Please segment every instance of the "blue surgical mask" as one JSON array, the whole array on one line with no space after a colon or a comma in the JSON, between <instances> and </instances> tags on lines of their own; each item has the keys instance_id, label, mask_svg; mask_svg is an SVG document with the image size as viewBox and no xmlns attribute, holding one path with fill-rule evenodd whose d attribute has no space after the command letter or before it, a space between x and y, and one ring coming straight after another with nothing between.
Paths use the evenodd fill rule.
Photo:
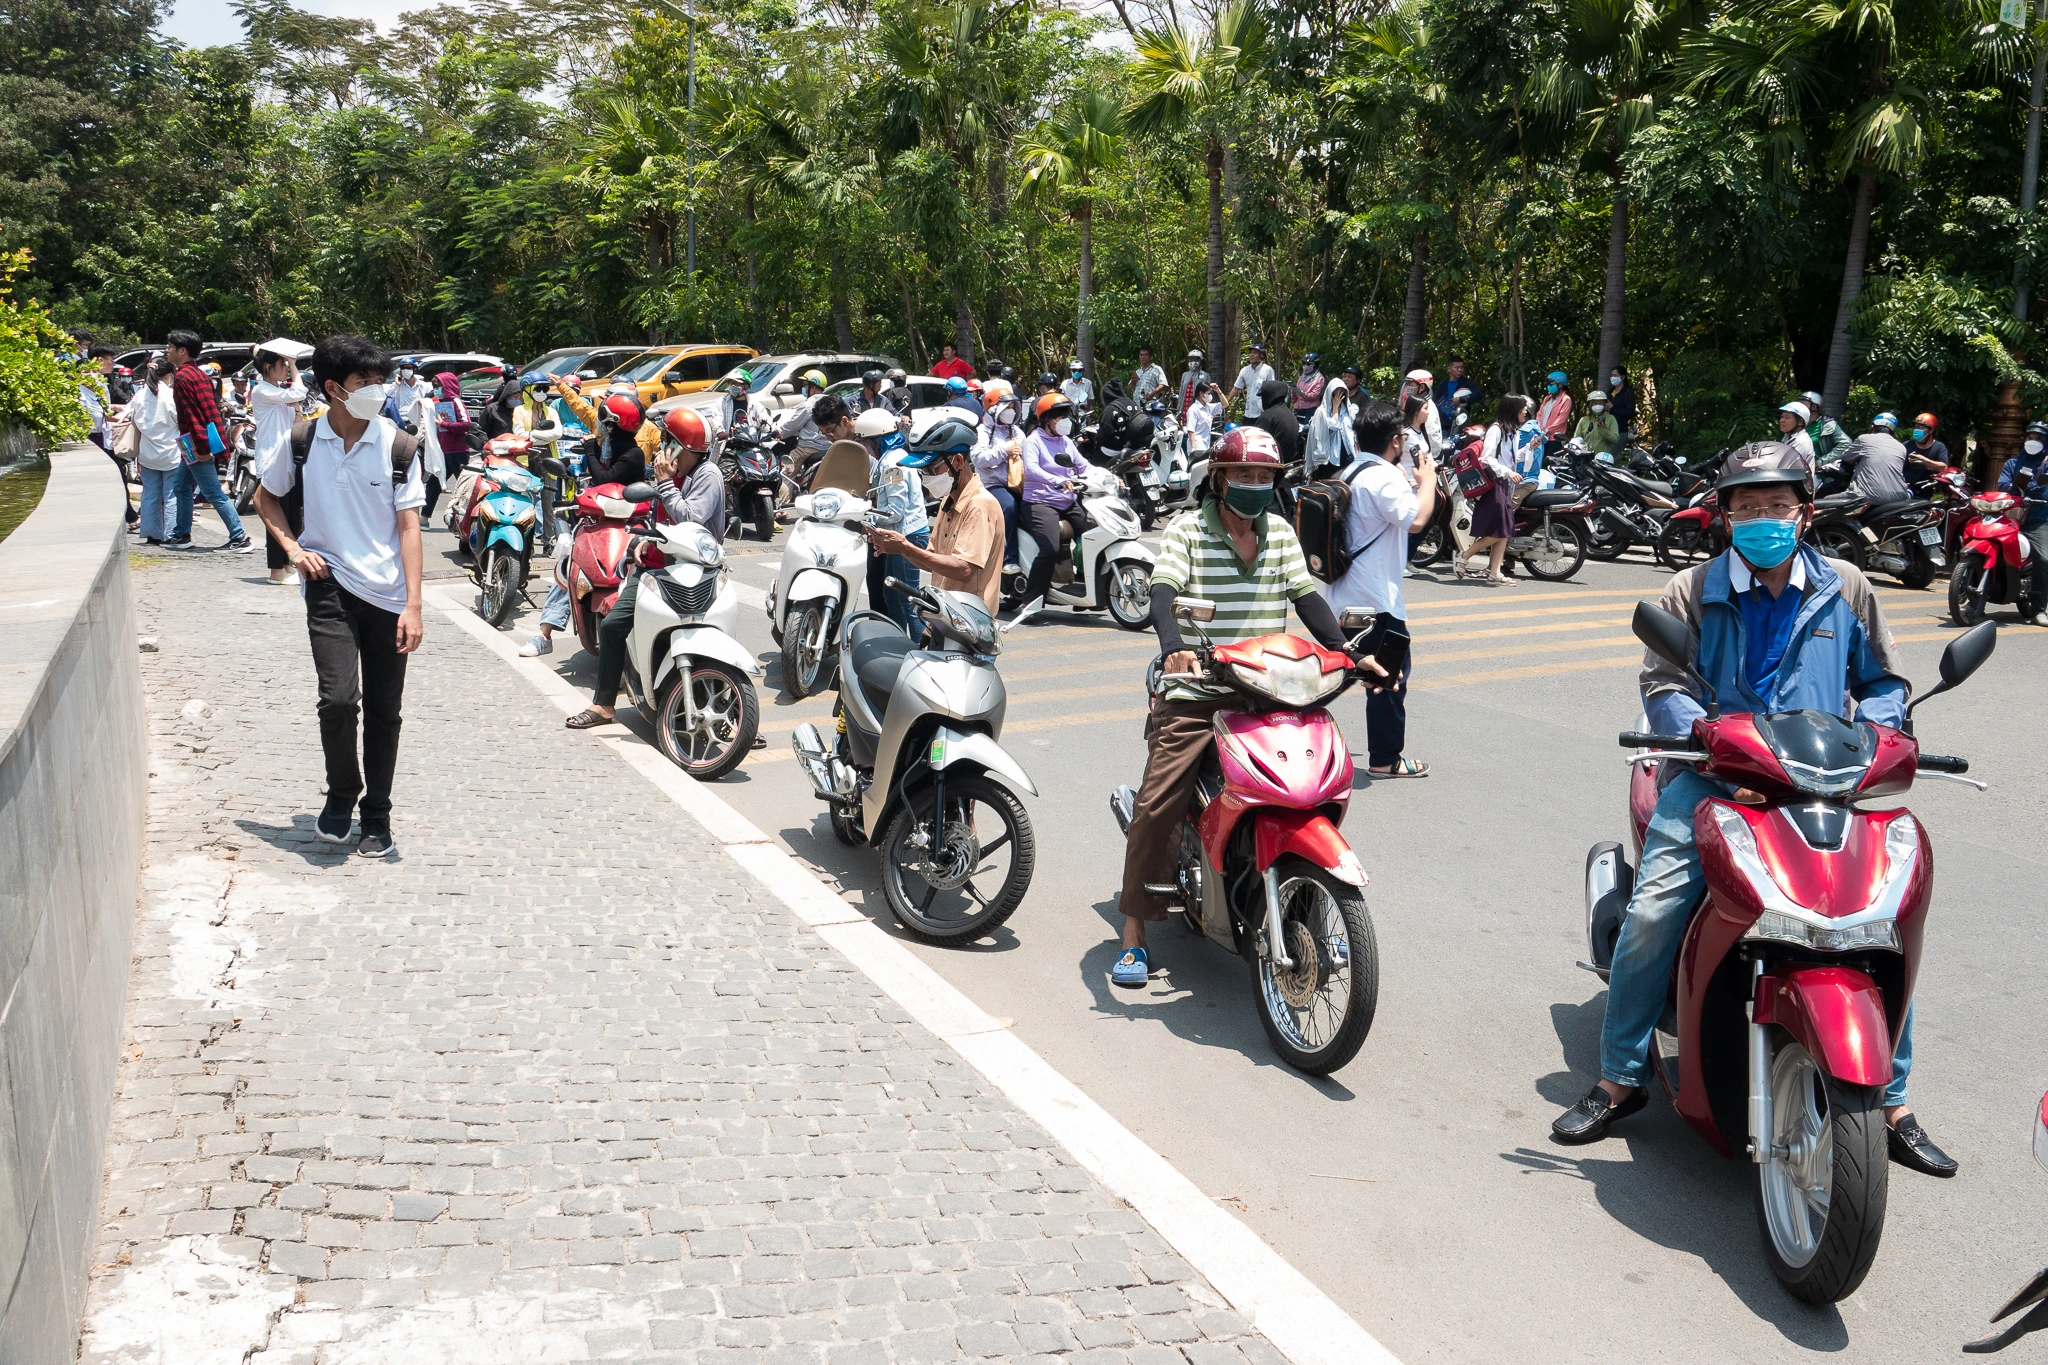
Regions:
<instances>
[{"instance_id":1,"label":"blue surgical mask","mask_svg":"<svg viewBox=\"0 0 2048 1365\"><path fill-rule=\"evenodd\" d=\"M1928 434L1926 429L1922 427L1917 427L1912 430L1912 436L1915 441L1924 441Z\"/></svg>"},{"instance_id":2,"label":"blue surgical mask","mask_svg":"<svg viewBox=\"0 0 2048 1365\"><path fill-rule=\"evenodd\" d=\"M1554 394L1559 391L1560 386L1553 382L1548 385L1548 392Z\"/></svg>"},{"instance_id":3,"label":"blue surgical mask","mask_svg":"<svg viewBox=\"0 0 2048 1365\"><path fill-rule=\"evenodd\" d=\"M1760 518L1752 521L1732 523L1731 538L1735 549L1754 569L1769 570L1781 564L1796 550L1799 539L1798 519L1785 520Z\"/></svg>"}]
</instances>

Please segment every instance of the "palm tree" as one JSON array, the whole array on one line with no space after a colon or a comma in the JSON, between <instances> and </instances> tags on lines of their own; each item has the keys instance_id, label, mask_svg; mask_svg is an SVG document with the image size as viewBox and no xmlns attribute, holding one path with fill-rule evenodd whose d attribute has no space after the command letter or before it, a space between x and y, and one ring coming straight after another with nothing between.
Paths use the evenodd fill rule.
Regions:
<instances>
[{"instance_id":1,"label":"palm tree","mask_svg":"<svg viewBox=\"0 0 2048 1365\"><path fill-rule=\"evenodd\" d=\"M1600 163L1611 179L1610 235L1597 375L1609 374L1621 362L1625 312L1625 266L1629 228L1625 157L1633 137L1656 119L1659 89L1669 71L1674 44L1687 13L1669 0L1567 0L1561 51L1535 68L1528 87L1534 109L1580 132L1584 158Z\"/></svg>"},{"instance_id":2,"label":"palm tree","mask_svg":"<svg viewBox=\"0 0 2048 1365\"><path fill-rule=\"evenodd\" d=\"M1037 125L1016 148L1024 166L1023 188L1026 199L1070 198L1079 230L1079 257L1076 334L1077 354L1087 374L1095 373L1090 312L1093 259L1092 235L1095 176L1116 164L1122 153L1124 141L1122 107L1115 98L1099 90L1090 90L1053 120Z\"/></svg>"},{"instance_id":3,"label":"palm tree","mask_svg":"<svg viewBox=\"0 0 2048 1365\"><path fill-rule=\"evenodd\" d=\"M1202 136L1208 184L1208 245L1206 270L1209 363L1219 363L1224 343L1225 314L1223 292L1223 176L1226 131L1236 97L1253 77L1265 34L1261 20L1250 0L1235 0L1217 13L1209 34L1198 35L1176 21L1140 31L1135 39L1136 56L1131 72L1133 93L1125 109L1126 124L1134 133L1170 135L1188 130Z\"/></svg>"},{"instance_id":4,"label":"palm tree","mask_svg":"<svg viewBox=\"0 0 2048 1365\"><path fill-rule=\"evenodd\" d=\"M1854 199L1837 309L1822 394L1825 414L1839 415L1849 389L1854 358L1850 327L1862 288L1879 175L1906 178L1929 152L1939 131L1931 92L1898 78L1902 50L1929 52L1947 43L1949 15L1943 0L1764 0L1717 22L1689 44L1683 59L1694 88L1711 88L1756 110L1772 128L1782 158L1806 149L1805 124L1834 127L1825 166L1831 180L1855 177Z\"/></svg>"},{"instance_id":5,"label":"palm tree","mask_svg":"<svg viewBox=\"0 0 2048 1365\"><path fill-rule=\"evenodd\" d=\"M684 181L681 171L686 155L686 138L671 113L654 103L616 95L598 102L584 176L601 189L609 211L621 219L638 225L643 231L647 288L658 294L665 291L667 275L674 265L674 242L680 207L675 190ZM647 318L649 343L659 340L658 309L642 303L641 312Z\"/></svg>"}]
</instances>

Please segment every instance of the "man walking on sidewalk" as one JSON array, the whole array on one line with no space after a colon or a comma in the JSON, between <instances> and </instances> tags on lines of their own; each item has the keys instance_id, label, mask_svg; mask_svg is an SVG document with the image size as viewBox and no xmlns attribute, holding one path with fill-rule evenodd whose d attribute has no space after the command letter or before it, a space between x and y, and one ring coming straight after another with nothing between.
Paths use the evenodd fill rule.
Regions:
<instances>
[{"instance_id":1,"label":"man walking on sidewalk","mask_svg":"<svg viewBox=\"0 0 2048 1365\"><path fill-rule=\"evenodd\" d=\"M357 850L364 857L394 857L390 795L396 763L407 658L421 642L423 570L420 513L426 494L417 440L378 415L386 396L387 356L363 337L342 335L320 341L311 357L315 384L330 406L320 419L295 426L289 451L269 463L258 494L258 511L301 578L318 687L318 713L327 780L327 799L315 827L319 839L347 843L360 796L361 834ZM362 719L362 764L357 761L358 712Z\"/></svg>"},{"instance_id":2,"label":"man walking on sidewalk","mask_svg":"<svg viewBox=\"0 0 2048 1365\"><path fill-rule=\"evenodd\" d=\"M167 334L165 357L176 366L172 381L183 451L177 498L177 521L172 535L165 543L168 548L190 549L194 492L211 504L229 537L226 548L237 553L250 553L254 548L229 497L220 486L213 456L222 438L214 380L198 367L197 358L203 344L195 332L180 330Z\"/></svg>"}]
</instances>

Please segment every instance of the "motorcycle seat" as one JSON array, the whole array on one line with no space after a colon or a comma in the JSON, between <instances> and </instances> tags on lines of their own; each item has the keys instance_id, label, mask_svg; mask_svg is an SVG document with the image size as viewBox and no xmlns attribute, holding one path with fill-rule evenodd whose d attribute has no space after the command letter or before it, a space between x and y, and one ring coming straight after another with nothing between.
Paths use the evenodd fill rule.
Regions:
<instances>
[{"instance_id":1,"label":"motorcycle seat","mask_svg":"<svg viewBox=\"0 0 2048 1365\"><path fill-rule=\"evenodd\" d=\"M1834 510L1860 505L1863 500L1861 495L1851 492L1842 492L1824 495L1816 499L1814 505L1817 511L1825 509Z\"/></svg>"},{"instance_id":2,"label":"motorcycle seat","mask_svg":"<svg viewBox=\"0 0 2048 1365\"><path fill-rule=\"evenodd\" d=\"M1907 515L1924 514L1932 509L1932 504L1929 500L1910 498L1879 503L1871 508L1869 514L1874 518L1889 519Z\"/></svg>"},{"instance_id":3,"label":"motorcycle seat","mask_svg":"<svg viewBox=\"0 0 2048 1365\"><path fill-rule=\"evenodd\" d=\"M902 659L913 649L911 639L895 624L865 616L849 627L848 644L851 668L875 713L881 714L896 682Z\"/></svg>"},{"instance_id":4,"label":"motorcycle seat","mask_svg":"<svg viewBox=\"0 0 2048 1365\"><path fill-rule=\"evenodd\" d=\"M1580 501L1582 495L1579 490L1564 488L1539 490L1528 495L1520 505L1523 509L1534 510L1552 509L1572 505Z\"/></svg>"}]
</instances>

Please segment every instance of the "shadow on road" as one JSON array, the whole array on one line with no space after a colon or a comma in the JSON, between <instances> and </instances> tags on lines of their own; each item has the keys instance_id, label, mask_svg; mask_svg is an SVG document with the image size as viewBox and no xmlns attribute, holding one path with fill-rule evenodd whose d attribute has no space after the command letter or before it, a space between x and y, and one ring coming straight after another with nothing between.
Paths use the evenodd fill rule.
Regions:
<instances>
[{"instance_id":1,"label":"shadow on road","mask_svg":"<svg viewBox=\"0 0 2048 1365\"><path fill-rule=\"evenodd\" d=\"M345 862L353 852L354 840L339 844L326 842L318 838L315 829L316 812L309 811L293 816L290 826L268 825L245 819L236 819L235 824L246 833L283 852L295 854L312 866L329 867Z\"/></svg>"}]
</instances>

